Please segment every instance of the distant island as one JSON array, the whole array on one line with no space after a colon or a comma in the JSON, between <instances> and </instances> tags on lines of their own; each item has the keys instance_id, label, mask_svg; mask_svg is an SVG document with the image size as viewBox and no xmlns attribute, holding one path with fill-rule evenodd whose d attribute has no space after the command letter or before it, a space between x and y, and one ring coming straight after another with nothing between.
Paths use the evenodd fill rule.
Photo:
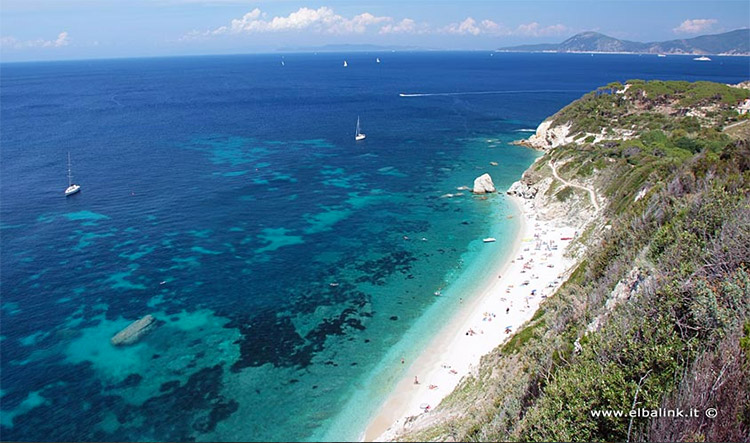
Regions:
<instances>
[{"instance_id":1,"label":"distant island","mask_svg":"<svg viewBox=\"0 0 750 443\"><path fill-rule=\"evenodd\" d=\"M595 32L585 32L577 34L559 44L540 44L505 47L497 50L504 52L554 52L573 53L577 52L594 53L627 53L650 54L684 54L701 55L705 54L728 55L750 55L750 29L740 29L724 33L711 35L704 35L688 39L681 39L659 42L643 43L619 39Z\"/></svg>"}]
</instances>

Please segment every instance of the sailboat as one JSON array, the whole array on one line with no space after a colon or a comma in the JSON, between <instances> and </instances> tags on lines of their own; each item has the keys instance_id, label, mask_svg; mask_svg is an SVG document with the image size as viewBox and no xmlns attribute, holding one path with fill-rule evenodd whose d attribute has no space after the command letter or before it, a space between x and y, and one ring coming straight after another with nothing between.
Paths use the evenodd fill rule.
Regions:
<instances>
[{"instance_id":1,"label":"sailboat","mask_svg":"<svg viewBox=\"0 0 750 443\"><path fill-rule=\"evenodd\" d=\"M376 58L376 63L381 63L381 60L378 58Z\"/></svg>"},{"instance_id":2,"label":"sailboat","mask_svg":"<svg viewBox=\"0 0 750 443\"><path fill-rule=\"evenodd\" d=\"M355 136L355 141L357 141L364 140L366 137L366 135L360 132L360 120L358 115Z\"/></svg>"},{"instance_id":3,"label":"sailboat","mask_svg":"<svg viewBox=\"0 0 750 443\"><path fill-rule=\"evenodd\" d=\"M348 64L346 60L343 62L343 67L346 67L344 68L348 67Z\"/></svg>"},{"instance_id":4,"label":"sailboat","mask_svg":"<svg viewBox=\"0 0 750 443\"><path fill-rule=\"evenodd\" d=\"M80 185L74 184L72 183L71 162L70 158L70 154L68 151L68 177L69 185L64 192L65 195L68 196L76 193L80 191Z\"/></svg>"}]
</instances>

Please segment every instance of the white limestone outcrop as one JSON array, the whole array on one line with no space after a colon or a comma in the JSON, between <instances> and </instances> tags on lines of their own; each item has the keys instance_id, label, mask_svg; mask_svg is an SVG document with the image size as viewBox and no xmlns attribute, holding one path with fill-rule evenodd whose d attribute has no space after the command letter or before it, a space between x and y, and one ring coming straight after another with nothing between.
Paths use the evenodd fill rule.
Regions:
<instances>
[{"instance_id":1,"label":"white limestone outcrop","mask_svg":"<svg viewBox=\"0 0 750 443\"><path fill-rule=\"evenodd\" d=\"M522 198L527 199L534 199L538 191L538 188L523 181L517 181L512 184L512 186L508 189L507 194L511 195L515 195Z\"/></svg>"},{"instance_id":2,"label":"white limestone outcrop","mask_svg":"<svg viewBox=\"0 0 750 443\"><path fill-rule=\"evenodd\" d=\"M535 134L529 137L527 143L531 146L538 149L547 150L573 142L574 138L569 132L571 127L570 123L563 125L559 125L552 127L554 120L546 120L539 125Z\"/></svg>"},{"instance_id":3,"label":"white limestone outcrop","mask_svg":"<svg viewBox=\"0 0 750 443\"><path fill-rule=\"evenodd\" d=\"M496 191L494 184L489 174L485 173L475 179L472 192L478 194L492 193Z\"/></svg>"}]
</instances>

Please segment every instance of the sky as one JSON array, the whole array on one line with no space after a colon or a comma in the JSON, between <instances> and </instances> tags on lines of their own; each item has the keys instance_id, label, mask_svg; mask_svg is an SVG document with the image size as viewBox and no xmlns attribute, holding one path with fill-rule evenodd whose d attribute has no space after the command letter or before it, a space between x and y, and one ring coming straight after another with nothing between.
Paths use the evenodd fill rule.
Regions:
<instances>
[{"instance_id":1,"label":"sky","mask_svg":"<svg viewBox=\"0 0 750 443\"><path fill-rule=\"evenodd\" d=\"M239 0L0 0L0 62L104 58L222 54L273 52L281 48L300 48L333 44L367 44L453 50L489 50L511 45L537 43L557 43L582 31L596 31L618 38L644 42L686 38L750 27L750 2L743 0L681 1L673 0L628 1L618 0L553 1L471 0L466 1L380 0L343 1L337 0L281 0L261 1Z\"/></svg>"}]
</instances>

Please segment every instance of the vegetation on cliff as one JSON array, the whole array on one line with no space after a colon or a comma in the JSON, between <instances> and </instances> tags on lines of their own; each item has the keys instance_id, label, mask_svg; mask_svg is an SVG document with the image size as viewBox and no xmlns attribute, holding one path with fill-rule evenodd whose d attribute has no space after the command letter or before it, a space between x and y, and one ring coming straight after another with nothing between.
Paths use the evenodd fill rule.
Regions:
<instances>
[{"instance_id":1,"label":"vegetation on cliff","mask_svg":"<svg viewBox=\"0 0 750 443\"><path fill-rule=\"evenodd\" d=\"M477 376L465 379L423 425L415 425L403 440L502 441L742 441L750 440L750 218L750 141L740 133L722 131L726 124L739 118L731 106L748 97L748 91L710 83L629 81L629 87L615 83L590 94L556 114L555 119L592 133L621 128L632 132L628 138L572 143L547 152L523 178L533 184L550 176L548 162L553 162L564 179L593 185L606 205L578 240L587 251L562 288L542 305L531 321L500 348L483 358ZM660 408L699 412L695 417L630 416L630 410L654 411Z\"/></svg>"},{"instance_id":2,"label":"vegetation on cliff","mask_svg":"<svg viewBox=\"0 0 750 443\"><path fill-rule=\"evenodd\" d=\"M688 137L692 139L715 139L727 124L748 118L737 112L736 107L744 99L750 98L750 90L711 82L659 81L628 80L625 84L613 82L585 95L553 116L555 125L571 124L570 134L576 134L582 138L587 134L603 134L606 138L631 137L639 135L646 130L661 130L677 137Z\"/></svg>"}]
</instances>

